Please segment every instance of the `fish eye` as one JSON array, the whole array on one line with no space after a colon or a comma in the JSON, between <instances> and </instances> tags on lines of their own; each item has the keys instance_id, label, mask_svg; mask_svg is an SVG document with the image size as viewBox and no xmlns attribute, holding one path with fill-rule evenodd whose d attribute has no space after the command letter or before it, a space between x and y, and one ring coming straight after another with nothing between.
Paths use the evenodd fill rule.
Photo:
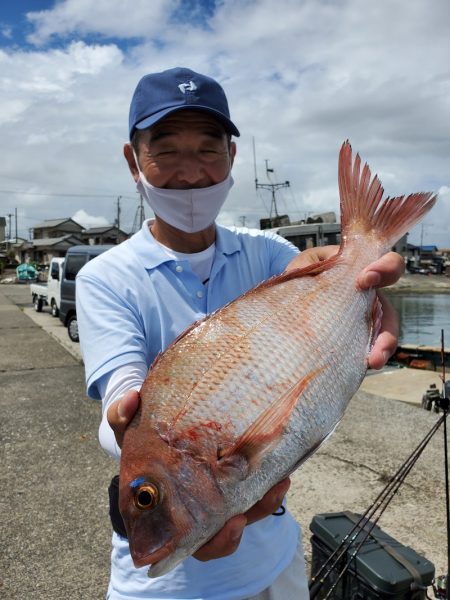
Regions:
<instances>
[{"instance_id":1,"label":"fish eye","mask_svg":"<svg viewBox=\"0 0 450 600\"><path fill-rule=\"evenodd\" d=\"M146 483L140 486L139 486L135 493L134 501L137 508L141 510L150 510L154 508L159 502L160 496L158 488L154 484Z\"/></svg>"}]
</instances>

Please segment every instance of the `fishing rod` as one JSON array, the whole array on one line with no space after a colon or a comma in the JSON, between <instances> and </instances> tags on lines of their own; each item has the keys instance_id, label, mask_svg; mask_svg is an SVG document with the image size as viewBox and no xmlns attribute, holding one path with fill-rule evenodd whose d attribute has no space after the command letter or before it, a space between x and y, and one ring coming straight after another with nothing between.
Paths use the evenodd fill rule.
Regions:
<instances>
[{"instance_id":1,"label":"fishing rod","mask_svg":"<svg viewBox=\"0 0 450 600\"><path fill-rule=\"evenodd\" d=\"M433 586L436 598L446 598L450 600L450 584L448 586L450 569L450 505L449 482L447 430L447 415L450 404L450 382L445 382L445 360L444 331L441 329L441 349L443 392L439 399L435 399L437 412L442 409L444 414L433 426L409 457L405 461L371 505L344 537L339 545L310 580L309 588L311 600L317 597L327 579L333 574L340 563L344 565L331 586L323 600L331 599L333 593L371 534L374 528L403 483L425 448L439 428L443 423L444 435L445 477L446 497L447 531L447 574L436 579L438 587ZM421 585L420 577L412 573L415 580L411 587L412 593L426 590L426 586ZM344 557L356 541L360 535L356 547L344 563ZM369 520L379 511L374 521ZM401 563L400 556L394 556ZM442 596L441 590L447 594ZM382 541L377 540L382 547Z\"/></svg>"},{"instance_id":2,"label":"fishing rod","mask_svg":"<svg viewBox=\"0 0 450 600\"><path fill-rule=\"evenodd\" d=\"M447 394L447 390L448 386L446 381L445 368L445 354L444 331L442 328L441 333L441 356L442 372L441 376L443 387L442 399L439 403L444 413L444 445L445 477L446 507L447 537L447 572L445 579L446 599L450 600L450 587L449 583L450 567L450 505L449 482L448 444L447 433L447 415L449 410L450 400L450 393ZM437 596L437 590L435 589L435 593Z\"/></svg>"},{"instance_id":3,"label":"fishing rod","mask_svg":"<svg viewBox=\"0 0 450 600\"><path fill-rule=\"evenodd\" d=\"M386 509L397 493L400 487L430 441L443 422L443 415L433 426L423 439L403 463L374 501L360 518L319 570L311 579L309 588L311 600L317 597L323 585L340 563L360 535L357 547L346 561L344 565L324 599L328 600L349 568L364 544L370 536L375 526ZM379 511L379 515L372 521L370 521L375 515Z\"/></svg>"}]
</instances>

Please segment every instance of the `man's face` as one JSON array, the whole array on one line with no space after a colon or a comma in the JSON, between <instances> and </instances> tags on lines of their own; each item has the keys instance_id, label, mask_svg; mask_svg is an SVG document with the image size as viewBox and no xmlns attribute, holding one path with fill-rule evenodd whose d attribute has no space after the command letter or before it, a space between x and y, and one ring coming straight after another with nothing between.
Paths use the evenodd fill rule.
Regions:
<instances>
[{"instance_id":1,"label":"man's face","mask_svg":"<svg viewBox=\"0 0 450 600\"><path fill-rule=\"evenodd\" d=\"M235 144L231 142L222 124L206 113L184 110L171 114L141 134L139 142L139 165L147 180L156 187L174 189L204 188L219 183L227 177L231 168L235 153Z\"/></svg>"}]
</instances>

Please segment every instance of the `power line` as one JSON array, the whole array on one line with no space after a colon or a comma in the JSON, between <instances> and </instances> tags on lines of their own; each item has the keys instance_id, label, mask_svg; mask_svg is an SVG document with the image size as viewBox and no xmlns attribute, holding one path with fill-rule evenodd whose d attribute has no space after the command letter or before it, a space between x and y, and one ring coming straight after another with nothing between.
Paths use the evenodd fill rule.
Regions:
<instances>
[{"instance_id":1,"label":"power line","mask_svg":"<svg viewBox=\"0 0 450 600\"><path fill-rule=\"evenodd\" d=\"M67 197L84 197L88 198L97 197L110 198L118 195L112 192L109 194L90 194L60 193L50 192L46 193L32 192L21 191L7 190L0 190L0 193L9 194L25 195L44 196ZM133 199L134 200L136 196L121 195L121 198Z\"/></svg>"}]
</instances>

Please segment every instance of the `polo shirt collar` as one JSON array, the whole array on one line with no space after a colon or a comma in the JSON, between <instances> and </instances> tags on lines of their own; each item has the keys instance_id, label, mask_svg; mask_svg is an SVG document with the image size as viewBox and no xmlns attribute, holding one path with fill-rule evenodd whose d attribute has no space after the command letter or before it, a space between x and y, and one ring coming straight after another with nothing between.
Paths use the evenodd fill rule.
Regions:
<instances>
[{"instance_id":1,"label":"polo shirt collar","mask_svg":"<svg viewBox=\"0 0 450 600\"><path fill-rule=\"evenodd\" d=\"M150 220L144 221L141 229L134 235L129 240L138 257L145 269L154 269L164 263L172 260L163 249L156 241L150 232L149 223L150 225Z\"/></svg>"},{"instance_id":2,"label":"polo shirt collar","mask_svg":"<svg viewBox=\"0 0 450 600\"><path fill-rule=\"evenodd\" d=\"M129 241L132 245L144 268L149 269L153 269L158 267L164 263L174 260L168 256L164 250L156 241L150 233L149 224L150 219L143 222L141 230L131 237ZM241 243L238 237L232 230L216 224L216 252L226 255L230 255L241 250Z\"/></svg>"}]
</instances>

